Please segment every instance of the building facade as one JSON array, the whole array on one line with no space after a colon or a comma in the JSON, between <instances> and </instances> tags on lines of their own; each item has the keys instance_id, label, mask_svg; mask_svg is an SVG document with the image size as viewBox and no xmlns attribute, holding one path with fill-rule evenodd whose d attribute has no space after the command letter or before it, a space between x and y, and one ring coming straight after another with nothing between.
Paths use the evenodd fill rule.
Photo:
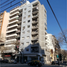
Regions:
<instances>
[{"instance_id":1,"label":"building facade","mask_svg":"<svg viewBox=\"0 0 67 67\"><path fill-rule=\"evenodd\" d=\"M6 38L5 40L6 34L7 27L9 20L9 12L8 14L5 10L4 12L0 14L0 55L1 53L3 49L2 49L4 45ZM1 54L0 56L1 58Z\"/></svg>"},{"instance_id":2,"label":"building facade","mask_svg":"<svg viewBox=\"0 0 67 67\"><path fill-rule=\"evenodd\" d=\"M7 31L5 47L6 47L10 48L4 51L5 55L6 55L7 52L9 56L10 55L11 55L10 57L12 56L13 58L13 56L16 52L16 50L14 49L18 42L19 52L20 53L21 51L22 56L21 56L23 60L21 60L22 62L26 60L26 61L35 60L33 59L38 60L43 60L41 61L45 62L45 55L46 57L45 53L47 40L46 42L46 37L47 31L46 33L47 27L47 19L46 10L43 4L42 6L38 0L37 0L31 3L28 1L24 4L18 7L17 7L10 11L10 16L8 17L10 17L7 29Z\"/></svg>"},{"instance_id":3,"label":"building facade","mask_svg":"<svg viewBox=\"0 0 67 67\"><path fill-rule=\"evenodd\" d=\"M59 55L60 47L58 42L56 38L56 37L51 34L47 34L47 46L49 47L50 51L50 61L58 61L56 60L60 58L56 57Z\"/></svg>"}]
</instances>

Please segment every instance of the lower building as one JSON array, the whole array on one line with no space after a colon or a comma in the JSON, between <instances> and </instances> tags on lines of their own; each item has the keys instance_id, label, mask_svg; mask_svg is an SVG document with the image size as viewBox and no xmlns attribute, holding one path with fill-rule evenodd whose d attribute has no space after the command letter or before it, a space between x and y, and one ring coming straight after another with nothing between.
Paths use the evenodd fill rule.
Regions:
<instances>
[{"instance_id":1,"label":"lower building","mask_svg":"<svg viewBox=\"0 0 67 67\"><path fill-rule=\"evenodd\" d=\"M46 37L47 35L47 46L49 47L50 51L50 62L55 61L60 58L57 57L59 54L60 47L58 42L56 38L56 37L51 34L47 34Z\"/></svg>"}]
</instances>

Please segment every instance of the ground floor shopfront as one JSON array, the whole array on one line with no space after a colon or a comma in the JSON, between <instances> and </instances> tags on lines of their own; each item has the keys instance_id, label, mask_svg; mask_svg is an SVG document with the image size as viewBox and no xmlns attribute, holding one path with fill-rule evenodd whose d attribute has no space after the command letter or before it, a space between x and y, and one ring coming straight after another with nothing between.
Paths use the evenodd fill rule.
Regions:
<instances>
[{"instance_id":1,"label":"ground floor shopfront","mask_svg":"<svg viewBox=\"0 0 67 67\"><path fill-rule=\"evenodd\" d=\"M17 62L22 63L27 63L33 60L38 60L44 63L45 62L44 59L45 56L43 56L38 54L34 54L30 53L32 54L20 54L22 55L18 54L16 56Z\"/></svg>"}]
</instances>

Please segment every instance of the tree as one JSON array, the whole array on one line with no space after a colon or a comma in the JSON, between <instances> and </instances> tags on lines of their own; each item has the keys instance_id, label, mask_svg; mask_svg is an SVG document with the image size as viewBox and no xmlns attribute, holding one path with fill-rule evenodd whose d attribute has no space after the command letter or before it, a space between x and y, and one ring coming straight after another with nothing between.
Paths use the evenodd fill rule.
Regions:
<instances>
[{"instance_id":1,"label":"tree","mask_svg":"<svg viewBox=\"0 0 67 67\"><path fill-rule=\"evenodd\" d=\"M67 29L66 29L63 31L66 38L66 42L62 32L60 32L58 37L58 41L62 47L63 44L64 45L66 45L67 47Z\"/></svg>"}]
</instances>

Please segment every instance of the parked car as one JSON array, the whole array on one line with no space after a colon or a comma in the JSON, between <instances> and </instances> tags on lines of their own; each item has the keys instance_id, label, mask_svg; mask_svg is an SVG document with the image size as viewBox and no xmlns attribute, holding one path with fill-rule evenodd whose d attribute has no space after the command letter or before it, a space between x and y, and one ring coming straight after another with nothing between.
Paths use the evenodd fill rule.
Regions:
<instances>
[{"instance_id":1,"label":"parked car","mask_svg":"<svg viewBox=\"0 0 67 67\"><path fill-rule=\"evenodd\" d=\"M54 64L59 64L59 62L57 61L53 61L51 62L52 66Z\"/></svg>"},{"instance_id":2,"label":"parked car","mask_svg":"<svg viewBox=\"0 0 67 67\"><path fill-rule=\"evenodd\" d=\"M12 59L10 62L11 63L16 64L18 62Z\"/></svg>"},{"instance_id":3,"label":"parked car","mask_svg":"<svg viewBox=\"0 0 67 67\"><path fill-rule=\"evenodd\" d=\"M10 62L6 59L3 59L2 62L3 63L7 63Z\"/></svg>"},{"instance_id":4,"label":"parked car","mask_svg":"<svg viewBox=\"0 0 67 67\"><path fill-rule=\"evenodd\" d=\"M41 62L37 60L32 60L34 61L30 61L28 64L28 65L33 66L41 67L42 65L42 63Z\"/></svg>"},{"instance_id":5,"label":"parked car","mask_svg":"<svg viewBox=\"0 0 67 67\"><path fill-rule=\"evenodd\" d=\"M2 58L0 58L0 64L2 62Z\"/></svg>"}]
</instances>

